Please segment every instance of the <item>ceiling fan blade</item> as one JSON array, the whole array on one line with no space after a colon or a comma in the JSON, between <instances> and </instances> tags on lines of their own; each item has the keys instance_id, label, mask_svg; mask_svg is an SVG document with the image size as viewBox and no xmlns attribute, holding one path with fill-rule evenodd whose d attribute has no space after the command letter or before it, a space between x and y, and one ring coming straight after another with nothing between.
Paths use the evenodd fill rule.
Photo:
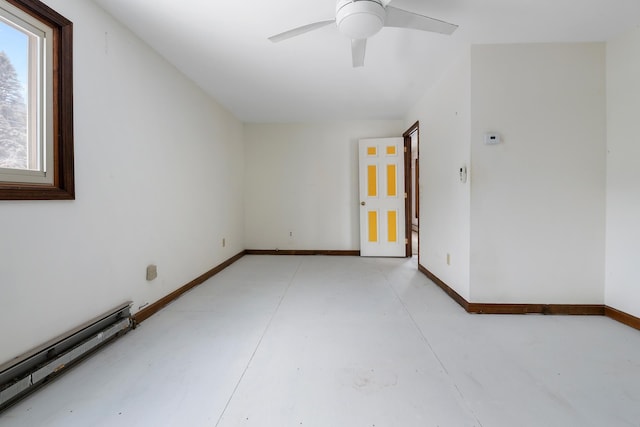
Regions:
<instances>
[{"instance_id":1,"label":"ceiling fan blade","mask_svg":"<svg viewBox=\"0 0 640 427\"><path fill-rule=\"evenodd\" d=\"M367 39L352 39L352 59L354 68L359 67L363 67L364 63L366 48Z\"/></svg>"},{"instance_id":2,"label":"ceiling fan blade","mask_svg":"<svg viewBox=\"0 0 640 427\"><path fill-rule=\"evenodd\" d=\"M450 35L459 27L456 25L397 8L389 6L386 7L387 16L385 22L385 27L391 27L408 28Z\"/></svg>"},{"instance_id":3,"label":"ceiling fan blade","mask_svg":"<svg viewBox=\"0 0 640 427\"><path fill-rule=\"evenodd\" d=\"M335 19L333 20L322 21L298 27L288 31L269 37L269 40L275 43L315 30L333 23L335 23Z\"/></svg>"}]
</instances>

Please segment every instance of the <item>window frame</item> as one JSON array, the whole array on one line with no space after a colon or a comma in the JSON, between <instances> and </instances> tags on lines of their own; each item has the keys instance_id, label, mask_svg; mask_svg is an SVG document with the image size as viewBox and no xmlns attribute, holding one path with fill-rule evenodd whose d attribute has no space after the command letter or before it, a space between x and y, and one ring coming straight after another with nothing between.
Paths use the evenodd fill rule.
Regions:
<instances>
[{"instance_id":1,"label":"window frame","mask_svg":"<svg viewBox=\"0 0 640 427\"><path fill-rule=\"evenodd\" d=\"M74 164L73 105L73 56L72 52L73 34L73 26L72 22L38 0L0 0L4 2L18 8L52 29L53 34L52 41L52 97L53 109L51 117L47 116L44 120L51 120L53 124L53 151L46 154L53 156L53 184L37 184L15 181L0 181L0 200L75 200Z\"/></svg>"}]
</instances>

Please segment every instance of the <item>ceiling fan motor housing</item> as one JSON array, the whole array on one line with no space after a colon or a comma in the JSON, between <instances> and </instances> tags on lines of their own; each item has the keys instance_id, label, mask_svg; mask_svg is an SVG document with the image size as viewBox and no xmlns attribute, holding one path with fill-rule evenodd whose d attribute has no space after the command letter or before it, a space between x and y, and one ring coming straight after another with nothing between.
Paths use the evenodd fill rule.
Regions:
<instances>
[{"instance_id":1,"label":"ceiling fan motor housing","mask_svg":"<svg viewBox=\"0 0 640 427\"><path fill-rule=\"evenodd\" d=\"M338 28L343 34L352 39L365 39L375 34L383 28L386 16L386 11L380 0L338 0L336 8L336 24Z\"/></svg>"}]
</instances>

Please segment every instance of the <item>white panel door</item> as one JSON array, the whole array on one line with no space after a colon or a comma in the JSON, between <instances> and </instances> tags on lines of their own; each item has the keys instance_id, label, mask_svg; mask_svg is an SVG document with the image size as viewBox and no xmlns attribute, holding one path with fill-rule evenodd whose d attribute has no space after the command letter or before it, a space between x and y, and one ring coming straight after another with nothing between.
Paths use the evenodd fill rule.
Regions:
<instances>
[{"instance_id":1,"label":"white panel door","mask_svg":"<svg viewBox=\"0 0 640 427\"><path fill-rule=\"evenodd\" d=\"M405 232L404 155L404 140L401 136L396 138L362 139L359 143L360 223L361 256L373 256L402 257L406 256Z\"/></svg>"}]
</instances>

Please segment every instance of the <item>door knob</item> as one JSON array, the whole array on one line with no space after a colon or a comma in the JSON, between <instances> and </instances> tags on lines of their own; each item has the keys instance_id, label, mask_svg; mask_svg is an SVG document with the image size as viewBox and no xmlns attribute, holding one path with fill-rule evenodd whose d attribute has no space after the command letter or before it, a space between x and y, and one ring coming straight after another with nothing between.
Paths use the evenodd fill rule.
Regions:
<instances>
[{"instance_id":1,"label":"door knob","mask_svg":"<svg viewBox=\"0 0 640 427\"><path fill-rule=\"evenodd\" d=\"M364 202L363 200L361 203L362 206L365 206L366 204L365 200Z\"/></svg>"}]
</instances>

